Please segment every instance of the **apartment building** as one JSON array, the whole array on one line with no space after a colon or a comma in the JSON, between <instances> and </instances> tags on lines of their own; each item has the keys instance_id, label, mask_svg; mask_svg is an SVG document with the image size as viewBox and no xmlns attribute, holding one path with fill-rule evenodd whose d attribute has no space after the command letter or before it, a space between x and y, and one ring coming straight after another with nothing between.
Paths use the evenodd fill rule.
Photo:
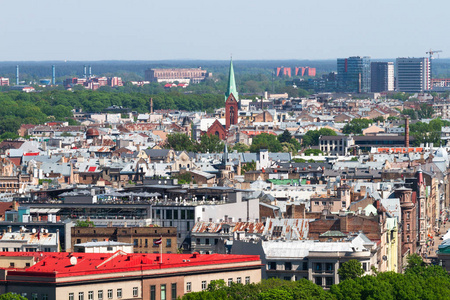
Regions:
<instances>
[{"instance_id":1,"label":"apartment building","mask_svg":"<svg viewBox=\"0 0 450 300\"><path fill-rule=\"evenodd\" d=\"M0 294L11 292L19 294L30 300L35 299L58 300L101 300L112 299L163 300L174 299L187 293L205 290L211 281L222 279L229 283L234 282L246 284L259 282L261 278L261 262L258 256L229 255L171 254L128 254L121 251L114 253L19 253L9 252L0 254Z\"/></svg>"}]
</instances>

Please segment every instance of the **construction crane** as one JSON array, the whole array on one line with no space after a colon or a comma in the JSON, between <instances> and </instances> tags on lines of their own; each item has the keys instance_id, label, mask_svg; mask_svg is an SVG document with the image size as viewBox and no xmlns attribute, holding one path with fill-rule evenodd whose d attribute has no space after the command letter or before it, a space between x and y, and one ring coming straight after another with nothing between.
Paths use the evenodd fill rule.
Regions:
<instances>
[{"instance_id":1,"label":"construction crane","mask_svg":"<svg viewBox=\"0 0 450 300\"><path fill-rule=\"evenodd\" d=\"M434 50L430 49L430 50L425 53L428 54L429 54L430 73L430 89L434 88L433 87L432 76L432 63L433 55L436 53L444 52L441 50Z\"/></svg>"}]
</instances>

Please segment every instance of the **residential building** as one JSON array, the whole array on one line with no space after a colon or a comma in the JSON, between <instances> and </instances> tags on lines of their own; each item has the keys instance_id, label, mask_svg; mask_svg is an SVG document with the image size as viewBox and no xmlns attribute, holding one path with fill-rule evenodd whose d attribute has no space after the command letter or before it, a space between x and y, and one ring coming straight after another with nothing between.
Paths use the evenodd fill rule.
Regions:
<instances>
[{"instance_id":1,"label":"residential building","mask_svg":"<svg viewBox=\"0 0 450 300\"><path fill-rule=\"evenodd\" d=\"M295 76L308 76L312 77L316 76L316 68L306 67L295 67Z\"/></svg>"},{"instance_id":2,"label":"residential building","mask_svg":"<svg viewBox=\"0 0 450 300\"><path fill-rule=\"evenodd\" d=\"M320 150L324 153L331 155L338 155L345 156L349 154L352 147L354 147L354 140L352 136L338 135L336 136L319 136L319 142Z\"/></svg>"},{"instance_id":3,"label":"residential building","mask_svg":"<svg viewBox=\"0 0 450 300\"><path fill-rule=\"evenodd\" d=\"M275 68L275 73L276 77L291 77L291 68L289 67L282 67L284 66Z\"/></svg>"},{"instance_id":4,"label":"residential building","mask_svg":"<svg viewBox=\"0 0 450 300\"><path fill-rule=\"evenodd\" d=\"M371 92L381 92L394 91L394 62L371 62Z\"/></svg>"},{"instance_id":5,"label":"residential building","mask_svg":"<svg viewBox=\"0 0 450 300\"><path fill-rule=\"evenodd\" d=\"M343 58L337 59L337 63L338 79L337 77L338 90L342 92L361 93L366 93L370 92L371 86L371 76L370 61L370 57L366 56L365 57L355 56L356 57Z\"/></svg>"},{"instance_id":6,"label":"residential building","mask_svg":"<svg viewBox=\"0 0 450 300\"><path fill-rule=\"evenodd\" d=\"M111 253L24 253L4 252L0 258L0 265L2 277L0 284L0 294L11 292L19 294L30 300L35 299L57 300L66 299L77 299L81 300L98 299L115 299L160 300L175 299L189 292L199 292L206 289L211 281L220 279L248 284L260 282L261 278L261 262L258 256L228 255L172 254L128 254L122 251Z\"/></svg>"},{"instance_id":7,"label":"residential building","mask_svg":"<svg viewBox=\"0 0 450 300\"><path fill-rule=\"evenodd\" d=\"M176 68L170 69L149 69L145 71L145 80L152 82L172 82L176 81L184 83L197 83L204 80L208 77L212 76L212 74L207 72L206 70L202 70L199 66L199 68L180 69Z\"/></svg>"},{"instance_id":8,"label":"residential building","mask_svg":"<svg viewBox=\"0 0 450 300\"><path fill-rule=\"evenodd\" d=\"M0 77L0 86L9 86L9 78Z\"/></svg>"},{"instance_id":9,"label":"residential building","mask_svg":"<svg viewBox=\"0 0 450 300\"><path fill-rule=\"evenodd\" d=\"M396 58L396 87L397 91L411 93L421 93L425 91L425 90L429 90L431 86L430 81L430 67L428 59L429 58L424 57L420 58Z\"/></svg>"},{"instance_id":10,"label":"residential building","mask_svg":"<svg viewBox=\"0 0 450 300\"><path fill-rule=\"evenodd\" d=\"M339 283L338 268L345 262L352 259L359 260L366 274L371 274L371 266L377 266L377 243L367 238L363 233L348 236L346 235L338 241L328 241L324 242L315 240L287 241L278 240L276 241L260 241L256 243L243 241L235 241L232 249L232 253L250 253L260 255L264 267L262 273L262 279L273 278L277 278L294 281L304 278L309 280L325 288L329 288L331 285Z\"/></svg>"},{"instance_id":11,"label":"residential building","mask_svg":"<svg viewBox=\"0 0 450 300\"><path fill-rule=\"evenodd\" d=\"M108 227L104 228L98 227L72 227L72 245L76 245L91 242L105 242L112 241L134 245L134 253L160 253L160 245L156 243L160 238L162 241L162 251L165 253L177 253L177 227Z\"/></svg>"}]
</instances>

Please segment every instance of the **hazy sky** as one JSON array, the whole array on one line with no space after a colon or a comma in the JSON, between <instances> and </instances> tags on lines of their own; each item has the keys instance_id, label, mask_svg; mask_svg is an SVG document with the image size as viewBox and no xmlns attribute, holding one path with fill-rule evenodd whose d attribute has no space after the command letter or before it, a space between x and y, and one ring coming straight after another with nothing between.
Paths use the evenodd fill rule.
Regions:
<instances>
[{"instance_id":1,"label":"hazy sky","mask_svg":"<svg viewBox=\"0 0 450 300\"><path fill-rule=\"evenodd\" d=\"M428 49L443 50L439 57L450 57L449 21L450 1L446 0L427 1L423 0L235 0L220 1L214 0L169 1L153 0L86 0L71 1L63 0L0 0L0 61L23 60L150 60L177 59L228 59L232 52L234 59L332 59L357 55L367 55L373 58L393 58L403 56L425 56Z\"/></svg>"}]
</instances>

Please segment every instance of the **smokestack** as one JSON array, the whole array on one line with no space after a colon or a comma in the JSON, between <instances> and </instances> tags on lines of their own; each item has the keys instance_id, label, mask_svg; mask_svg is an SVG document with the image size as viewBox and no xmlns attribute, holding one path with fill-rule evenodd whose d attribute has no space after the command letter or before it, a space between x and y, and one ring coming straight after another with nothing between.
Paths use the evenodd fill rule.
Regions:
<instances>
[{"instance_id":1,"label":"smokestack","mask_svg":"<svg viewBox=\"0 0 450 300\"><path fill-rule=\"evenodd\" d=\"M89 77L93 76L92 75L92 69L90 65L89 66Z\"/></svg>"},{"instance_id":2,"label":"smokestack","mask_svg":"<svg viewBox=\"0 0 450 300\"><path fill-rule=\"evenodd\" d=\"M405 119L405 147L409 148L409 116L406 116Z\"/></svg>"},{"instance_id":3,"label":"smokestack","mask_svg":"<svg viewBox=\"0 0 450 300\"><path fill-rule=\"evenodd\" d=\"M87 68L85 64L84 66L84 73L83 74L85 79L87 76Z\"/></svg>"},{"instance_id":4,"label":"smokestack","mask_svg":"<svg viewBox=\"0 0 450 300\"><path fill-rule=\"evenodd\" d=\"M52 65L52 85L56 85L55 74L55 65Z\"/></svg>"},{"instance_id":5,"label":"smokestack","mask_svg":"<svg viewBox=\"0 0 450 300\"><path fill-rule=\"evenodd\" d=\"M19 85L19 65L16 65L16 85Z\"/></svg>"},{"instance_id":6,"label":"smokestack","mask_svg":"<svg viewBox=\"0 0 450 300\"><path fill-rule=\"evenodd\" d=\"M150 114L153 114L153 100L151 97L150 102Z\"/></svg>"}]
</instances>

